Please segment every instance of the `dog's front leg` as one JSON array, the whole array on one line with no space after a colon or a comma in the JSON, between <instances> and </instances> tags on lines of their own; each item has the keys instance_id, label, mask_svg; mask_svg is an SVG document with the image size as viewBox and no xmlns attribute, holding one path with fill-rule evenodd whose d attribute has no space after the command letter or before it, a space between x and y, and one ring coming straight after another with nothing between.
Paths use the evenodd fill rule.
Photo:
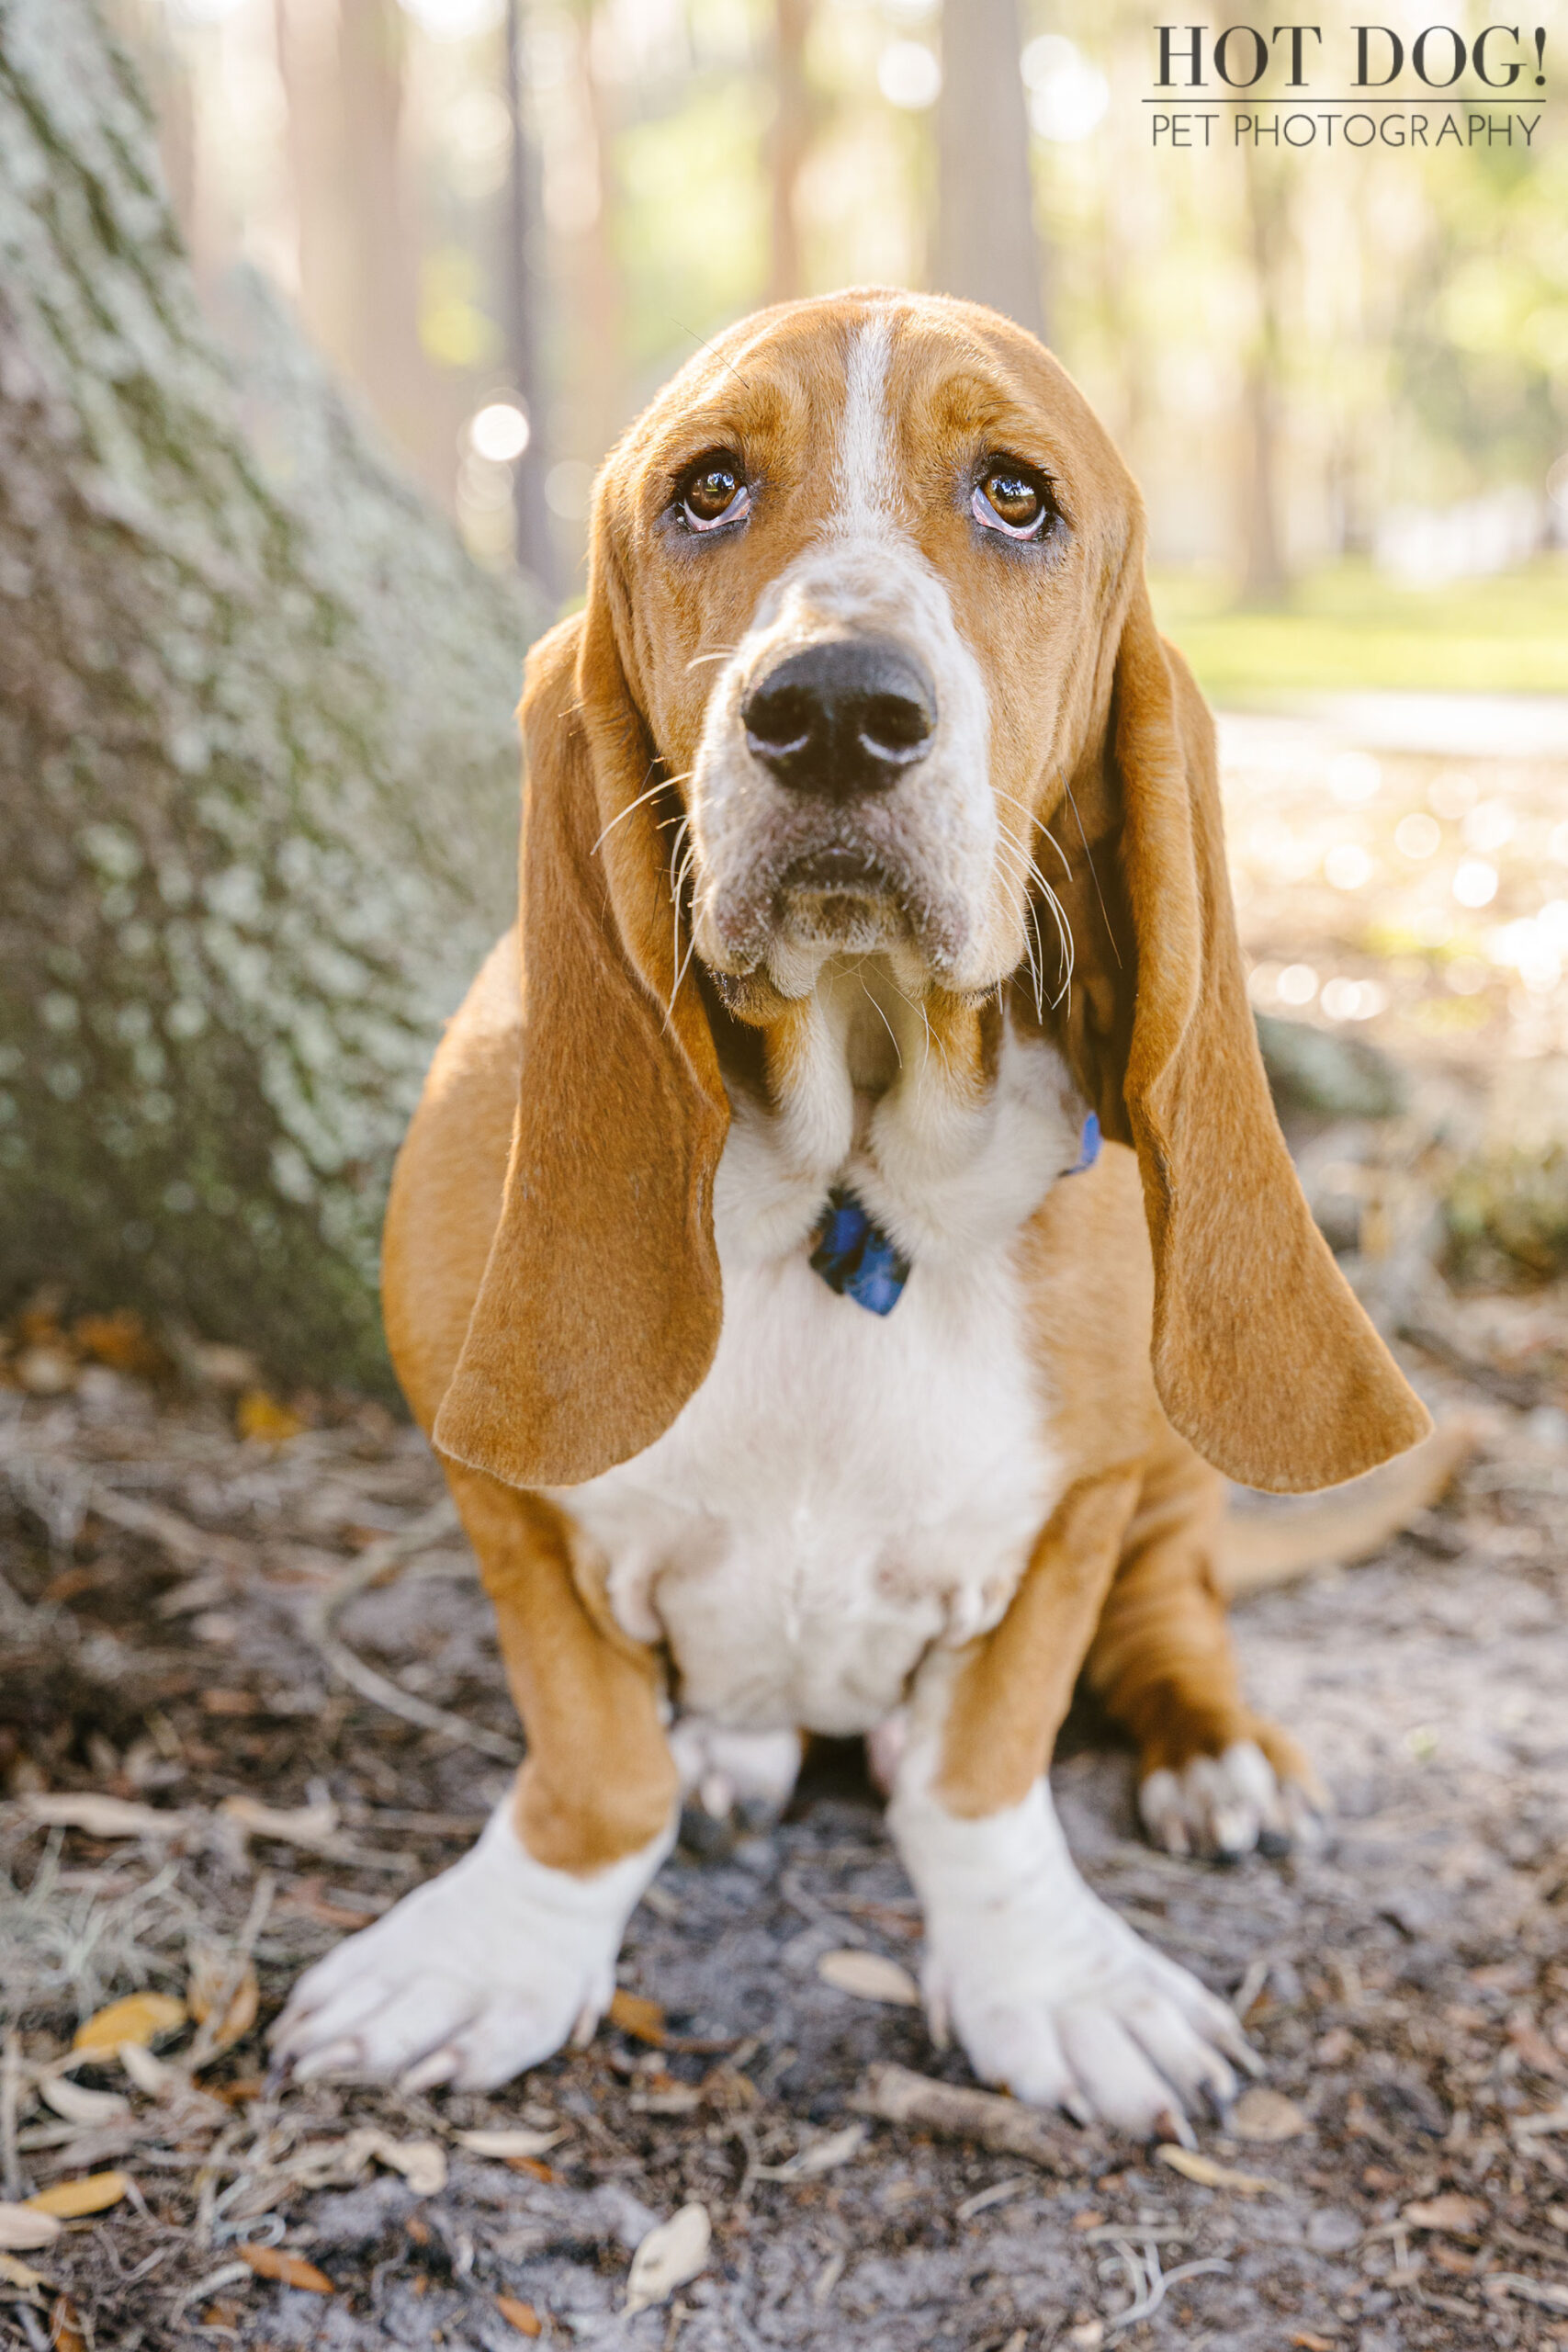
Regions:
<instances>
[{"instance_id":1,"label":"dog's front leg","mask_svg":"<svg viewBox=\"0 0 1568 2352\"><path fill-rule=\"evenodd\" d=\"M384 1919L342 1944L303 1976L272 2033L276 2060L300 2077L333 2073L399 2077L409 2089L449 2083L489 2089L592 2031L613 1992L615 1962L628 1917L674 1840L677 1775L660 1724L655 1657L592 1616L572 1577L568 1528L551 1505L454 1466L448 1478L496 1608L503 1661L528 1740L528 1758L475 1848L455 1867L402 1900Z\"/></svg>"},{"instance_id":2,"label":"dog's front leg","mask_svg":"<svg viewBox=\"0 0 1568 2352\"><path fill-rule=\"evenodd\" d=\"M1054 1810L1045 1770L1136 1499L1137 1478L1120 1476L1087 1482L1071 1493L1045 1530L1007 1616L988 1637L962 1653L934 1653L920 1672L888 1814L893 1833L926 1913L926 2005L938 2040L953 2030L982 2079L1006 2085L1016 2096L1147 2136L1159 2129L1186 2133L1182 2117L1207 2095L1223 2105L1237 2088L1229 2060L1250 2061L1232 2012L1186 1972L1145 1943L1089 1889L1074 1867Z\"/></svg>"}]
</instances>

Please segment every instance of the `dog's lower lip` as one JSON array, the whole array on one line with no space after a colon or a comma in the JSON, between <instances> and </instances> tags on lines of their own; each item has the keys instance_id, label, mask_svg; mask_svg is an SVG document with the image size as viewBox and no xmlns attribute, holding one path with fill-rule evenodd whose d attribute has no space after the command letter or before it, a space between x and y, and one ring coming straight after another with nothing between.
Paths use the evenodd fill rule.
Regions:
<instances>
[{"instance_id":1,"label":"dog's lower lip","mask_svg":"<svg viewBox=\"0 0 1568 2352\"><path fill-rule=\"evenodd\" d=\"M818 849L792 862L784 876L785 887L836 889L887 888L887 876L880 864L864 850L843 844Z\"/></svg>"}]
</instances>

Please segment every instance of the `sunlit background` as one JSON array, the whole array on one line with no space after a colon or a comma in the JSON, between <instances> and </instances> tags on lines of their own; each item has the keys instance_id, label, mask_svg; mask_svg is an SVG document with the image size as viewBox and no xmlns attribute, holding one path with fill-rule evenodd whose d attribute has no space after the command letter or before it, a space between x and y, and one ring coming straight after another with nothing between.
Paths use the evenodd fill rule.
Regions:
<instances>
[{"instance_id":1,"label":"sunlit background","mask_svg":"<svg viewBox=\"0 0 1568 2352\"><path fill-rule=\"evenodd\" d=\"M1122 0L1022 0L1016 58L1027 120L1040 315L1145 485L1161 615L1223 710L1235 872L1259 1006L1382 1034L1408 1051L1561 1051L1568 891L1568 165L1549 108L1531 146L1431 153L1155 153L1145 105L1156 71L1152 12ZM978 23L957 1L788 0L117 0L117 14L155 91L167 175L203 287L215 293L237 264L264 271L483 564L504 570L529 543L520 482L534 483L533 566L558 607L581 594L589 485L607 444L700 339L763 300L862 281L931 284L940 250L944 58ZM1459 729L1445 696L1476 696ZM1473 32L1485 12L1449 11Z\"/></svg>"}]
</instances>

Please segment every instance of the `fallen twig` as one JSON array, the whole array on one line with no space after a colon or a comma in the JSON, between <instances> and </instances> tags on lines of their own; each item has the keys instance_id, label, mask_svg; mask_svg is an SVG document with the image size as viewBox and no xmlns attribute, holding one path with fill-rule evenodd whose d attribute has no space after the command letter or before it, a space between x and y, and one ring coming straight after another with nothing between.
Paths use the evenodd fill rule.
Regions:
<instances>
[{"instance_id":1,"label":"fallen twig","mask_svg":"<svg viewBox=\"0 0 1568 2352\"><path fill-rule=\"evenodd\" d=\"M952 2137L970 2139L994 2152L1025 2157L1055 2174L1068 2176L1081 2172L1091 2142L1081 2132L1071 2134L1043 2113L1003 2096L944 2083L893 2064L873 2065L848 2101L855 2112L900 2124L912 2124Z\"/></svg>"},{"instance_id":2,"label":"fallen twig","mask_svg":"<svg viewBox=\"0 0 1568 2352\"><path fill-rule=\"evenodd\" d=\"M1111 2340L1157 2311L1170 2287L1195 2276L1214 2273L1229 2275L1231 2266L1228 2260L1215 2256L1201 2258L1180 2265L1168 2272L1161 2269L1156 2244L1151 2239L1141 2239L1135 2232L1117 2243L1117 2251L1121 2254L1130 2279L1137 2276L1139 2282L1134 2301L1111 2322L1107 2341ZM1131 2250L1132 2242L1145 2245L1144 2275L1140 2275L1137 2257Z\"/></svg>"},{"instance_id":3,"label":"fallen twig","mask_svg":"<svg viewBox=\"0 0 1568 2352\"><path fill-rule=\"evenodd\" d=\"M0 2055L0 2180L6 2199L16 2199L21 2195L21 2178L17 2135L21 2060L18 2036L14 2028L7 2030Z\"/></svg>"},{"instance_id":4,"label":"fallen twig","mask_svg":"<svg viewBox=\"0 0 1568 2352\"><path fill-rule=\"evenodd\" d=\"M86 1510L130 1532L142 1535L157 1543L173 1558L188 1566L203 1566L217 1561L231 1570L246 1569L254 1563L254 1548L234 1538L210 1533L164 1506L137 1500L107 1487L93 1484L85 1497Z\"/></svg>"},{"instance_id":5,"label":"fallen twig","mask_svg":"<svg viewBox=\"0 0 1568 2352\"><path fill-rule=\"evenodd\" d=\"M314 1596L302 1615L301 1630L339 1678L374 1703L423 1728L436 1731L506 1763L516 1763L521 1752L518 1744L455 1713L417 1698L365 1663L334 1631L334 1620L348 1603L386 1572L434 1545L459 1525L450 1498L443 1498L409 1528L369 1546L345 1572Z\"/></svg>"}]
</instances>

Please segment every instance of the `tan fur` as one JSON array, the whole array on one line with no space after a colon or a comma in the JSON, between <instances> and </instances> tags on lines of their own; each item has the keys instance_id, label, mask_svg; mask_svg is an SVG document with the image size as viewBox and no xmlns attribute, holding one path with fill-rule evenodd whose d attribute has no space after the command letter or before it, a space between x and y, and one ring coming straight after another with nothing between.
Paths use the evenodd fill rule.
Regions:
<instances>
[{"instance_id":1,"label":"tan fur","mask_svg":"<svg viewBox=\"0 0 1568 2352\"><path fill-rule=\"evenodd\" d=\"M1214 1568L1215 1465L1250 1485L1290 1490L1342 1481L1412 1442L1429 1426L1314 1227L1274 1121L1246 1001L1224 860L1211 720L1181 661L1155 633L1145 584L1138 493L1074 385L1029 336L973 305L901 299L887 384L903 521L942 579L989 685L992 787L1015 831L1050 826L1079 957L1071 991L1042 1016L1111 1138L1099 1168L1052 1191L1021 1240L1036 1351L1072 1478L1006 1618L965 1659L942 1775L956 1804L977 1813L1012 1801L1043 1764L1080 1662L1161 1761L1262 1732L1237 1701ZM504 1653L530 1742L519 1814L531 1851L582 1870L643 1843L671 1783L654 1712L655 1664L591 1604L563 1514L532 1491L571 1487L646 1448L667 1428L711 1363L722 1317L711 1194L733 1087L788 1090L801 1017L756 976L704 973L672 898L671 845L713 674L706 657L739 640L763 588L820 530L832 416L852 338L880 297L852 295L761 314L690 364L615 451L598 487L586 609L536 647L527 672L519 958L498 948L444 1044L397 1171L384 1251L388 1335L412 1405L443 1454L500 1612ZM948 481L977 442L1025 454L1060 483L1070 552L1038 566L980 560ZM739 443L765 487L766 514L714 564L671 549L660 519L681 469L711 446ZM995 1067L997 996L932 991L926 1009L954 1084L977 1091ZM1037 1016L1010 966L994 976L1023 1027ZM1022 882L1007 914L1023 957Z\"/></svg>"}]
</instances>

